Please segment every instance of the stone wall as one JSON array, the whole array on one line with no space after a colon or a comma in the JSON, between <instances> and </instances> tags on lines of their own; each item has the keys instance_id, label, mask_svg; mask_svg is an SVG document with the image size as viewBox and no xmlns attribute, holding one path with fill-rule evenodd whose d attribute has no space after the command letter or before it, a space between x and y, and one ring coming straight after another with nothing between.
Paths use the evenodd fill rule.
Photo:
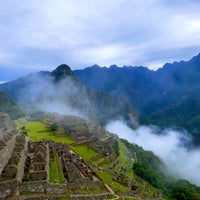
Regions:
<instances>
[{"instance_id":1,"label":"stone wall","mask_svg":"<svg viewBox=\"0 0 200 200\"><path fill-rule=\"evenodd\" d=\"M11 120L7 114L0 113L0 140L3 146L1 147L0 148L0 174L6 165L8 161L11 156L13 149L15 145L15 138L17 134L17 130L15 125L12 120Z\"/></svg>"},{"instance_id":2,"label":"stone wall","mask_svg":"<svg viewBox=\"0 0 200 200\"><path fill-rule=\"evenodd\" d=\"M15 196L19 194L18 182L16 180L12 180L10 181L0 182L0 199L1 199L11 196Z\"/></svg>"},{"instance_id":3,"label":"stone wall","mask_svg":"<svg viewBox=\"0 0 200 200\"><path fill-rule=\"evenodd\" d=\"M67 191L67 185L65 184L51 184L46 181L34 181L32 182L24 182L20 184L20 192L28 192L39 193L56 194L65 194Z\"/></svg>"},{"instance_id":4,"label":"stone wall","mask_svg":"<svg viewBox=\"0 0 200 200\"><path fill-rule=\"evenodd\" d=\"M87 188L94 189L99 189L104 188L104 186L103 182L99 181L96 181L90 180L86 178L84 179L80 179L76 181L75 181L72 183L67 183L69 189L83 189Z\"/></svg>"},{"instance_id":5,"label":"stone wall","mask_svg":"<svg viewBox=\"0 0 200 200\"><path fill-rule=\"evenodd\" d=\"M28 143L26 138L25 137L24 145L24 149L21 151L20 156L20 160L17 166L18 170L18 173L16 179L21 182L24 174L24 171L26 156Z\"/></svg>"},{"instance_id":6,"label":"stone wall","mask_svg":"<svg viewBox=\"0 0 200 200\"><path fill-rule=\"evenodd\" d=\"M103 200L108 199L109 195L109 193L104 193L106 194L102 194L90 195L70 195L70 200Z\"/></svg>"},{"instance_id":7,"label":"stone wall","mask_svg":"<svg viewBox=\"0 0 200 200\"><path fill-rule=\"evenodd\" d=\"M27 154L25 162L25 167L23 181L37 181L44 180L48 181L49 179L49 145L43 142L37 142L29 141L28 143L28 147Z\"/></svg>"},{"instance_id":8,"label":"stone wall","mask_svg":"<svg viewBox=\"0 0 200 200\"><path fill-rule=\"evenodd\" d=\"M12 136L11 138L7 143L6 147L0 151L0 175L2 171L6 165L9 159L10 158L14 148L15 144L15 137L17 136Z\"/></svg>"}]
</instances>

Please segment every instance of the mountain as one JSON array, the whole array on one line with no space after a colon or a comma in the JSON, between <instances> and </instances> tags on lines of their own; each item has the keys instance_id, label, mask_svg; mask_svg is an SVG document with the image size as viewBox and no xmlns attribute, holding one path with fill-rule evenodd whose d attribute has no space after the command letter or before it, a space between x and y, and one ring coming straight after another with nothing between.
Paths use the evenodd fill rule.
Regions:
<instances>
[{"instance_id":1,"label":"mountain","mask_svg":"<svg viewBox=\"0 0 200 200\"><path fill-rule=\"evenodd\" d=\"M96 65L82 70L75 70L74 73L78 78L88 86L100 91L108 92L121 97L129 101L136 109L139 113L149 119L153 123L163 127L170 126L181 126L186 128L193 132L194 136L200 134L200 123L198 123L200 119L200 54L187 61L175 62L171 64L167 63L161 68L156 71L149 70L148 68L142 67L132 67L125 66L121 68L114 65L108 68L104 67L102 68Z\"/></svg>"},{"instance_id":2,"label":"mountain","mask_svg":"<svg viewBox=\"0 0 200 200\"><path fill-rule=\"evenodd\" d=\"M93 89L86 87L78 78L74 76L69 66L63 64L57 67L54 71L50 72L45 72L43 71L26 76L11 82L5 83L0 85L0 91L3 91L9 94L26 112L31 113L40 111L57 112L63 114L68 114L75 115L105 124L112 119L120 116L129 121L130 126L135 126L138 122L138 117L136 113L131 104L124 100L120 98L104 92L97 92Z\"/></svg>"},{"instance_id":3,"label":"mountain","mask_svg":"<svg viewBox=\"0 0 200 200\"><path fill-rule=\"evenodd\" d=\"M148 70L148 68L142 67L129 67L125 66L121 68L113 65L108 68L104 67L102 68L97 65L92 66L83 70L75 70L74 73L77 77L89 87L93 88L100 91L108 92L115 95L120 96L126 99L134 105L135 105L138 111L142 111L147 97L150 98L150 94L152 89L156 87L153 81L150 85L150 81L153 77L153 71ZM145 96L145 100L143 94L148 94L148 96Z\"/></svg>"},{"instance_id":4,"label":"mountain","mask_svg":"<svg viewBox=\"0 0 200 200\"><path fill-rule=\"evenodd\" d=\"M0 112L6 113L9 114L12 119L16 119L24 116L24 114L20 107L16 105L16 104L6 93L2 92L0 92Z\"/></svg>"}]
</instances>

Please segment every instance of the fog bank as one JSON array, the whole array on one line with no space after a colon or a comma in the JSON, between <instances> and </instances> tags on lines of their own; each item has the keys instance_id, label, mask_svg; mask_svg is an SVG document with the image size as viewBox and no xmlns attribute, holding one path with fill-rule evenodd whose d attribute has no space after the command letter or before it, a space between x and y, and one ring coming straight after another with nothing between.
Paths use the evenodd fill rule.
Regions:
<instances>
[{"instance_id":1,"label":"fog bank","mask_svg":"<svg viewBox=\"0 0 200 200\"><path fill-rule=\"evenodd\" d=\"M40 72L39 73L31 74L26 77L23 83L23 87L19 88L18 89L17 101L26 111L30 113L40 111L49 112L53 112L61 114L71 115L75 115L88 120L89 114L93 113L88 97L84 92L85 87L80 84L73 76L68 76L64 79L56 82L54 81L54 77L48 73Z\"/></svg>"},{"instance_id":2,"label":"fog bank","mask_svg":"<svg viewBox=\"0 0 200 200\"><path fill-rule=\"evenodd\" d=\"M129 142L137 144L142 147L146 150L152 151L164 161L170 172L178 178L186 179L200 186L200 149L196 149L190 150L187 149L184 144L190 143L191 139L186 132L181 132L170 129L161 130L157 127L153 126L142 126L135 130L133 130L127 126L125 122L121 121L114 121L106 125L106 129L110 132L115 133L121 138L127 139Z\"/></svg>"}]
</instances>

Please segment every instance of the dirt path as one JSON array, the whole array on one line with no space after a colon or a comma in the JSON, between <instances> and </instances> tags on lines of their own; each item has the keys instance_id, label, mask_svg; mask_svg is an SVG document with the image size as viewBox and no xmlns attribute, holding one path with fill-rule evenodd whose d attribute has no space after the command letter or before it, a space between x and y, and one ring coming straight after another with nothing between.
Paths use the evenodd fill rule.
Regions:
<instances>
[{"instance_id":1,"label":"dirt path","mask_svg":"<svg viewBox=\"0 0 200 200\"><path fill-rule=\"evenodd\" d=\"M111 194L115 196L116 197L112 199L115 200L116 200L120 198L110 187L110 185L109 187L106 183L105 186L108 190L110 193Z\"/></svg>"}]
</instances>

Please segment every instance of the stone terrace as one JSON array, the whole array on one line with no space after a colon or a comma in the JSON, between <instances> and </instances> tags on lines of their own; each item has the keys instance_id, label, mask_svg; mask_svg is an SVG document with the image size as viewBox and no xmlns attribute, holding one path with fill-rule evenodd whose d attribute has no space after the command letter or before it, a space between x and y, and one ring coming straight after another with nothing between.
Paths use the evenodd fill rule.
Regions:
<instances>
[{"instance_id":1,"label":"stone terrace","mask_svg":"<svg viewBox=\"0 0 200 200\"><path fill-rule=\"evenodd\" d=\"M25 165L24 181L33 181L48 180L49 162L49 151L48 144L46 144L42 142L35 142L29 141L28 145L28 149L27 154Z\"/></svg>"},{"instance_id":2,"label":"stone terrace","mask_svg":"<svg viewBox=\"0 0 200 200\"><path fill-rule=\"evenodd\" d=\"M77 199L86 198L87 195L83 197L75 195L70 196L67 192L68 190L85 189L99 189L104 188L105 191L104 183L100 180L93 170L87 165L81 157L74 152L66 145L60 143L56 143L48 141L36 142L29 140L26 136L18 134L17 129L8 116L0 113L0 117L1 121L0 125L0 170L0 199L11 197L19 198L21 197L20 193L28 193L42 195L42 194L52 196L62 196L64 197L69 196L70 199ZM49 182L49 175L50 157L55 155L57 154L65 180L64 184L53 184ZM104 194L97 195L92 195L87 198L98 199L103 199ZM105 194L109 196L109 193Z\"/></svg>"}]
</instances>

